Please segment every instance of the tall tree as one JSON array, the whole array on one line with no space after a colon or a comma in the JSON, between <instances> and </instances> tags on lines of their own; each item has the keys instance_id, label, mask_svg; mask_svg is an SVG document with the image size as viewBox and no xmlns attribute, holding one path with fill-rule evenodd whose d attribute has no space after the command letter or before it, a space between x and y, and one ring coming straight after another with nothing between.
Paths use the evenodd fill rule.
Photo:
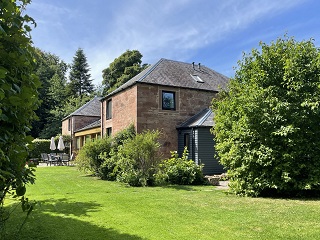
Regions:
<instances>
[{"instance_id":1,"label":"tall tree","mask_svg":"<svg viewBox=\"0 0 320 240\"><path fill-rule=\"evenodd\" d=\"M39 103L37 90L40 85L39 79L34 73L35 66L33 57L34 53L30 36L31 27L28 25L34 23L33 19L22 13L31 0L23 0L19 1L9 0L1 0L0 3L0 127L0 212L0 230L2 230L3 222L6 218L7 214L3 206L6 195L11 192L21 198L23 209L30 208L30 206L23 197L26 191L25 186L26 184L34 181L34 176L31 169L26 167L26 163L28 154L26 144L31 142L32 138L27 134L31 126L31 122L35 117L34 111L38 106Z\"/></svg>"},{"instance_id":2,"label":"tall tree","mask_svg":"<svg viewBox=\"0 0 320 240\"><path fill-rule=\"evenodd\" d=\"M36 58L36 73L40 80L41 84L41 88L39 89L41 104L39 108L36 112L38 120L33 122L32 127L31 133L33 137L44 137L43 132L44 126L48 124L49 119L53 117L50 111L58 106L63 106L66 96L66 78L65 76L68 68L67 64L63 61L57 56L53 54L45 52L39 49L36 49L35 60Z\"/></svg>"},{"instance_id":3,"label":"tall tree","mask_svg":"<svg viewBox=\"0 0 320 240\"><path fill-rule=\"evenodd\" d=\"M136 75L149 66L148 64L142 64L142 54L137 50L128 50L122 54L111 63L108 68L107 68L102 71L103 75L103 79L102 83L104 87L105 94L113 90L129 80Z\"/></svg>"},{"instance_id":4,"label":"tall tree","mask_svg":"<svg viewBox=\"0 0 320 240\"><path fill-rule=\"evenodd\" d=\"M215 124L214 131L216 142L216 147L221 163L228 168L231 179L231 189L238 194L254 196L268 194L284 194L291 195L300 194L308 189L318 191L320 190L320 129L319 125L320 117L320 50L316 48L312 40L299 42L286 36L270 44L260 43L261 51L253 49L251 53L244 56L234 77L230 82L229 91L220 93L220 100L213 100L213 108L215 112Z\"/></svg>"},{"instance_id":5,"label":"tall tree","mask_svg":"<svg viewBox=\"0 0 320 240\"><path fill-rule=\"evenodd\" d=\"M89 66L87 62L87 59L84 53L83 49L79 48L76 52L76 53L73 59L73 63L72 63L69 77L68 90L69 95L76 97L79 96L91 94L94 90L94 86L92 82L91 75L89 72L90 70Z\"/></svg>"}]
</instances>

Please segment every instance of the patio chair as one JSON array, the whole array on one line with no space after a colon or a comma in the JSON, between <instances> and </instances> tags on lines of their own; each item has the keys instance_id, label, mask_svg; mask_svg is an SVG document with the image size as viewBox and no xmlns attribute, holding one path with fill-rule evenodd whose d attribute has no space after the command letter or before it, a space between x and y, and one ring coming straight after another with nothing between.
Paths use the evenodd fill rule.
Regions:
<instances>
[{"instance_id":1,"label":"patio chair","mask_svg":"<svg viewBox=\"0 0 320 240\"><path fill-rule=\"evenodd\" d=\"M57 153L57 157L56 155L57 159L57 163L60 165L62 165L62 158L64 153Z\"/></svg>"},{"instance_id":2,"label":"patio chair","mask_svg":"<svg viewBox=\"0 0 320 240\"><path fill-rule=\"evenodd\" d=\"M63 153L61 158L62 164L65 164L69 166L69 163L70 159L68 154L64 153Z\"/></svg>"},{"instance_id":3,"label":"patio chair","mask_svg":"<svg viewBox=\"0 0 320 240\"><path fill-rule=\"evenodd\" d=\"M49 155L48 153L49 159L47 165L50 164L51 167L51 163L52 164L56 165L58 161L58 159L56 153L50 153Z\"/></svg>"},{"instance_id":4,"label":"patio chair","mask_svg":"<svg viewBox=\"0 0 320 240\"><path fill-rule=\"evenodd\" d=\"M41 153L41 161L48 164L49 158L48 154L46 153Z\"/></svg>"}]
</instances>

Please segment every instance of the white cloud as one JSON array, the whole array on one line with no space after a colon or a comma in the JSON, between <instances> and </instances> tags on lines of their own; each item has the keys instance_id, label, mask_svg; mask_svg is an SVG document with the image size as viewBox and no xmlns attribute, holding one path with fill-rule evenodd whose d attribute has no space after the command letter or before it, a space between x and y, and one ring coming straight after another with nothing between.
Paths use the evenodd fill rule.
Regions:
<instances>
[{"instance_id":1,"label":"white cloud","mask_svg":"<svg viewBox=\"0 0 320 240\"><path fill-rule=\"evenodd\" d=\"M289 0L266 0L231 0L227 1L213 0L164 0L160 1L156 0L119 1L112 3L103 0L95 2L84 0L85 4L73 8L74 2L65 0L66 6L62 5L63 1L58 4L52 0L33 0L31 9L37 16L36 20L39 26L39 32L35 31L36 35L36 44L41 42L40 48L48 49L70 63L77 48L82 47L88 58L92 76L96 83L101 83L102 77L101 71L105 68L118 56L128 49L138 49L144 56L144 62L153 63L162 57L180 60L188 59L199 51L220 41L227 38L232 38L233 33L247 28L257 21L274 16L305 1L302 0L293 1ZM250 36L243 41L250 41ZM88 7L92 6L91 12Z\"/></svg>"}]
</instances>

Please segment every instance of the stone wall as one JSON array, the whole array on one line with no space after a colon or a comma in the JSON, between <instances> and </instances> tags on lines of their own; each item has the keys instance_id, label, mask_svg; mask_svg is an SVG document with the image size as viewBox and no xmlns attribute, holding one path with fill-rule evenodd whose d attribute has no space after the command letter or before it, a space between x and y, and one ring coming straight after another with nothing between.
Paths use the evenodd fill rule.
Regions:
<instances>
[{"instance_id":1,"label":"stone wall","mask_svg":"<svg viewBox=\"0 0 320 240\"><path fill-rule=\"evenodd\" d=\"M135 86L128 88L123 91L108 98L103 101L102 112L101 117L102 115L102 123L101 127L103 132L103 136L106 136L106 128L112 128L112 135L126 128L131 124L134 124L136 127L137 117L137 86ZM112 101L112 119L106 119L106 109L107 101L111 99Z\"/></svg>"},{"instance_id":2,"label":"stone wall","mask_svg":"<svg viewBox=\"0 0 320 240\"><path fill-rule=\"evenodd\" d=\"M156 85L138 84L138 109L137 131L141 132L146 129L159 129L162 133L161 141L162 151L165 157L170 157L170 151L178 150L178 134L176 128L178 125L205 108L208 108L211 104L212 99L215 95L215 93L207 91L202 91L190 89L176 88ZM162 91L168 91L175 92L176 104L176 110L162 110Z\"/></svg>"},{"instance_id":3,"label":"stone wall","mask_svg":"<svg viewBox=\"0 0 320 240\"><path fill-rule=\"evenodd\" d=\"M216 93L207 91L190 89L179 88L148 84L138 83L137 84L108 98L103 101L102 110L102 126L103 136L106 136L106 129L110 127L112 128L112 135L122 130L127 127L132 123L134 124L138 133L140 133L148 129L153 130L157 129L162 132L160 142L162 146L162 150L164 157L170 157L170 151L178 150L178 134L176 128L178 125L205 108L208 108L211 104L212 99ZM162 91L168 91L175 92L176 106L176 110L162 110ZM112 119L106 120L106 102L112 98Z\"/></svg>"}]
</instances>

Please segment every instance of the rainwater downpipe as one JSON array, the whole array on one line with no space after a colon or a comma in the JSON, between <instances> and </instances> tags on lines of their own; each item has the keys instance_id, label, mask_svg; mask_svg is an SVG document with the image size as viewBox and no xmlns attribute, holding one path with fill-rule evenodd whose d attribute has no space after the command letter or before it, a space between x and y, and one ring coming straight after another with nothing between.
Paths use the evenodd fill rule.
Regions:
<instances>
[{"instance_id":1,"label":"rainwater downpipe","mask_svg":"<svg viewBox=\"0 0 320 240\"><path fill-rule=\"evenodd\" d=\"M192 151L191 156L192 154L192 160L195 161L196 161L195 158L195 132L193 127L191 130L192 135L191 133L191 139Z\"/></svg>"},{"instance_id":2,"label":"rainwater downpipe","mask_svg":"<svg viewBox=\"0 0 320 240\"><path fill-rule=\"evenodd\" d=\"M104 123L104 109L103 111L104 107L104 101L102 101L101 104L101 138L103 138L104 134L104 127L103 129Z\"/></svg>"}]
</instances>

